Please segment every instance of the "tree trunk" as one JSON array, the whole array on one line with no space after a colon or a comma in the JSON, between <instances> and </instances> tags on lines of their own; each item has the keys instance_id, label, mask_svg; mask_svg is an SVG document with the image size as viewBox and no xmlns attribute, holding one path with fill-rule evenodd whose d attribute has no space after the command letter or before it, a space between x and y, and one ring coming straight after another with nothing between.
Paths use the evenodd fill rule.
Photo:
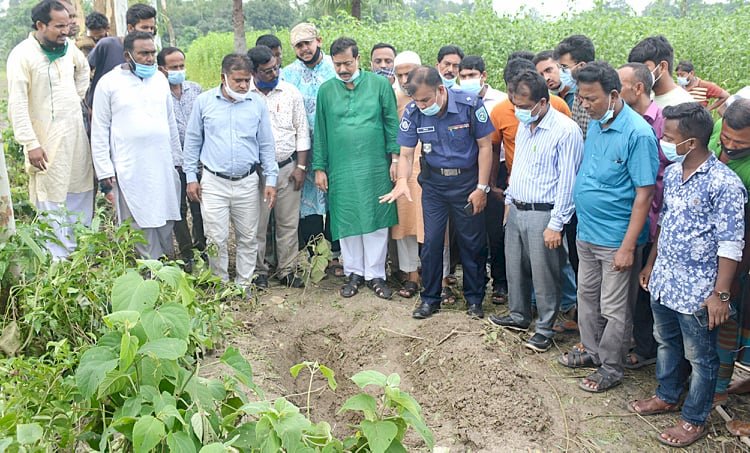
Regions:
<instances>
[{"instance_id":1,"label":"tree trunk","mask_svg":"<svg viewBox=\"0 0 750 453\"><path fill-rule=\"evenodd\" d=\"M362 4L361 0L352 0L351 9L351 14L353 17L357 19L361 19L361 10Z\"/></svg>"},{"instance_id":2,"label":"tree trunk","mask_svg":"<svg viewBox=\"0 0 750 453\"><path fill-rule=\"evenodd\" d=\"M161 0L161 9L160 14L162 19L166 25L169 36L169 40L170 46L175 47L176 45L176 37L172 23L170 19L167 14L167 4L166 0Z\"/></svg>"},{"instance_id":3,"label":"tree trunk","mask_svg":"<svg viewBox=\"0 0 750 453\"><path fill-rule=\"evenodd\" d=\"M242 0L233 0L233 8L232 19L234 31L234 49L236 53L246 53L247 49L246 42L243 7Z\"/></svg>"}]
</instances>

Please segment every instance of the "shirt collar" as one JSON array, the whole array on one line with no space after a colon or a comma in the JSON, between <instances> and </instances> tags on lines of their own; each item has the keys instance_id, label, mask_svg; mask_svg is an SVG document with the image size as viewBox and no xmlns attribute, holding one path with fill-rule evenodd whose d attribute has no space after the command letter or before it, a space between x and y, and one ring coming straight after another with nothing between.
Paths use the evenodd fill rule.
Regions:
<instances>
[{"instance_id":1,"label":"shirt collar","mask_svg":"<svg viewBox=\"0 0 750 453\"><path fill-rule=\"evenodd\" d=\"M613 131L621 132L625 124L629 120L625 117L628 117L632 110L621 98L620 100L622 103L622 108L609 125L606 130L601 128L601 123L597 120L595 120L599 126L602 132Z\"/></svg>"},{"instance_id":2,"label":"shirt collar","mask_svg":"<svg viewBox=\"0 0 750 453\"><path fill-rule=\"evenodd\" d=\"M681 184L685 184L692 179L696 174L700 174L707 173L711 168L715 166L718 160L713 153L709 153L708 157L686 180L682 181L682 171L678 172L680 181ZM682 170L683 163L681 162L679 168Z\"/></svg>"},{"instance_id":3,"label":"shirt collar","mask_svg":"<svg viewBox=\"0 0 750 453\"><path fill-rule=\"evenodd\" d=\"M539 129L551 129L551 124L550 124L553 120L553 115L555 114L554 109L551 104L548 103L548 111L539 123L536 128Z\"/></svg>"},{"instance_id":4,"label":"shirt collar","mask_svg":"<svg viewBox=\"0 0 750 453\"><path fill-rule=\"evenodd\" d=\"M655 121L659 115L660 107L652 100L649 105L649 106L643 115L647 121L651 124Z\"/></svg>"}]
</instances>

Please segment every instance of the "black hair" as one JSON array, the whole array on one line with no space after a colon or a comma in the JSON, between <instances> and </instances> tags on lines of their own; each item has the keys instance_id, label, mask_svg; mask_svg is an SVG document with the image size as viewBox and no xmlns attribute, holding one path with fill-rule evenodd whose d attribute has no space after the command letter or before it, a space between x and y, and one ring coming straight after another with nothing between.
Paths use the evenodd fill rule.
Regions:
<instances>
[{"instance_id":1,"label":"black hair","mask_svg":"<svg viewBox=\"0 0 750 453\"><path fill-rule=\"evenodd\" d=\"M601 86L605 93L609 94L612 90L621 91L621 83L617 71L605 61L599 60L587 64L573 74L578 83L594 83L598 82Z\"/></svg>"},{"instance_id":2,"label":"black hair","mask_svg":"<svg viewBox=\"0 0 750 453\"><path fill-rule=\"evenodd\" d=\"M517 58L509 61L506 65L503 72L503 78L507 86L514 77L522 72L527 70L536 71L535 65L531 61L527 59L521 58Z\"/></svg>"},{"instance_id":3,"label":"black hair","mask_svg":"<svg viewBox=\"0 0 750 453\"><path fill-rule=\"evenodd\" d=\"M180 49L176 47L166 47L160 51L157 55L157 66L165 66L166 64L165 60L167 56L177 52L181 53L185 58L185 53Z\"/></svg>"},{"instance_id":4,"label":"black hair","mask_svg":"<svg viewBox=\"0 0 750 453\"><path fill-rule=\"evenodd\" d=\"M139 31L133 31L125 36L123 43L124 51L130 52L134 50L134 42L138 40L147 40L154 41L154 37L151 33Z\"/></svg>"},{"instance_id":5,"label":"black hair","mask_svg":"<svg viewBox=\"0 0 750 453\"><path fill-rule=\"evenodd\" d=\"M139 21L155 18L157 14L156 10L152 6L140 3L138 3L133 5L127 10L126 15L126 24L128 25L135 26Z\"/></svg>"},{"instance_id":6,"label":"black hair","mask_svg":"<svg viewBox=\"0 0 750 453\"><path fill-rule=\"evenodd\" d=\"M85 23L86 29L91 30L98 30L105 29L109 28L109 22L106 16L103 14L95 11L86 16Z\"/></svg>"},{"instance_id":7,"label":"black hair","mask_svg":"<svg viewBox=\"0 0 750 453\"><path fill-rule=\"evenodd\" d=\"M281 48L282 44L279 38L272 34L265 34L260 36L256 39L255 46L265 46L271 49L276 48Z\"/></svg>"},{"instance_id":8,"label":"black hair","mask_svg":"<svg viewBox=\"0 0 750 453\"><path fill-rule=\"evenodd\" d=\"M707 146L711 137L713 130L713 120L710 113L700 104L696 102L687 102L663 108L663 115L666 120L678 120L678 129L683 137L694 137L698 139L702 146Z\"/></svg>"},{"instance_id":9,"label":"black hair","mask_svg":"<svg viewBox=\"0 0 750 453\"><path fill-rule=\"evenodd\" d=\"M345 37L340 37L334 41L331 45L330 50L330 55L333 56L340 54L351 48L352 55L355 59L359 54L358 47L356 41L351 38Z\"/></svg>"},{"instance_id":10,"label":"black hair","mask_svg":"<svg viewBox=\"0 0 750 453\"><path fill-rule=\"evenodd\" d=\"M31 11L32 28L36 30L36 23L40 22L46 25L51 21L51 11L67 11L67 8L60 1L54 0L43 0L34 6Z\"/></svg>"},{"instance_id":11,"label":"black hair","mask_svg":"<svg viewBox=\"0 0 750 453\"><path fill-rule=\"evenodd\" d=\"M374 45L371 50L370 54L371 58L375 50L382 49L389 49L393 52L394 56L395 57L397 53L395 48L393 45L386 43L381 42Z\"/></svg>"},{"instance_id":12,"label":"black hair","mask_svg":"<svg viewBox=\"0 0 750 453\"><path fill-rule=\"evenodd\" d=\"M445 56L454 54L459 56L462 60L465 54L461 48L455 45L447 45L440 48L438 52L437 58L437 62L440 63Z\"/></svg>"},{"instance_id":13,"label":"black hair","mask_svg":"<svg viewBox=\"0 0 750 453\"><path fill-rule=\"evenodd\" d=\"M642 63L626 63L619 68L628 68L632 69L636 81L643 84L645 94L650 96L652 91L653 76L648 68L649 67Z\"/></svg>"},{"instance_id":14,"label":"black hair","mask_svg":"<svg viewBox=\"0 0 750 453\"><path fill-rule=\"evenodd\" d=\"M517 94L520 87L525 86L530 92L531 101L538 102L542 99L546 99L549 103L549 92L545 80L538 72L530 70L525 70L513 77L508 87L509 91L515 94Z\"/></svg>"},{"instance_id":15,"label":"black hair","mask_svg":"<svg viewBox=\"0 0 750 453\"><path fill-rule=\"evenodd\" d=\"M546 50L540 52L536 54L532 60L532 63L535 65L539 63L540 62L546 61L550 59L555 59L553 50Z\"/></svg>"},{"instance_id":16,"label":"black hair","mask_svg":"<svg viewBox=\"0 0 750 453\"><path fill-rule=\"evenodd\" d=\"M668 72L671 76L673 69L674 51L668 40L662 35L658 35L645 38L632 48L628 56L628 62L638 62L643 63L650 61L657 65L662 61L666 61L668 66Z\"/></svg>"},{"instance_id":17,"label":"black hair","mask_svg":"<svg viewBox=\"0 0 750 453\"><path fill-rule=\"evenodd\" d=\"M223 58L221 67L222 69L222 73L227 75L233 71L246 71L251 72L253 68L251 61L246 54L230 53Z\"/></svg>"},{"instance_id":18,"label":"black hair","mask_svg":"<svg viewBox=\"0 0 750 453\"><path fill-rule=\"evenodd\" d=\"M259 45L252 48L247 51L247 55L251 62L253 67L254 72L258 70L259 66L266 64L270 61L274 59L274 57L270 48L264 45Z\"/></svg>"},{"instance_id":19,"label":"black hair","mask_svg":"<svg viewBox=\"0 0 750 453\"><path fill-rule=\"evenodd\" d=\"M568 54L577 63L584 62L586 63L594 61L595 57L595 48L591 39L584 35L571 35L560 42L555 49L553 54L555 59L559 60L561 56Z\"/></svg>"},{"instance_id":20,"label":"black hair","mask_svg":"<svg viewBox=\"0 0 750 453\"><path fill-rule=\"evenodd\" d=\"M421 65L409 72L405 86L405 90L409 95L413 95L420 85L426 85L433 88L437 88L443 84L442 79L438 70L431 66Z\"/></svg>"},{"instance_id":21,"label":"black hair","mask_svg":"<svg viewBox=\"0 0 750 453\"><path fill-rule=\"evenodd\" d=\"M696 69L695 68L691 60L683 60L678 63L677 67L677 71L692 72Z\"/></svg>"},{"instance_id":22,"label":"black hair","mask_svg":"<svg viewBox=\"0 0 750 453\"><path fill-rule=\"evenodd\" d=\"M459 65L459 70L463 70L467 69L470 70L476 70L480 72L486 72L486 66L483 58L479 56L469 55L462 59L461 63Z\"/></svg>"},{"instance_id":23,"label":"black hair","mask_svg":"<svg viewBox=\"0 0 750 453\"><path fill-rule=\"evenodd\" d=\"M515 51L509 54L509 55L506 61L508 62L515 59L524 59L530 61L534 59L535 55L533 52L525 50L520 50L522 51Z\"/></svg>"},{"instance_id":24,"label":"black hair","mask_svg":"<svg viewBox=\"0 0 750 453\"><path fill-rule=\"evenodd\" d=\"M737 99L727 107L723 116L723 123L727 125L730 128L736 130L741 130L750 127L750 100L746 99Z\"/></svg>"}]
</instances>

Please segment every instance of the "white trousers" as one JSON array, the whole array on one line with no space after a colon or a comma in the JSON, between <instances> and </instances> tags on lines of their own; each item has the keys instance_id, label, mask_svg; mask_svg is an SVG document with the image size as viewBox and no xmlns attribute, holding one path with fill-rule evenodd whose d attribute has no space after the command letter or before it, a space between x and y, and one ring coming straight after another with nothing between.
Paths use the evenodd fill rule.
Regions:
<instances>
[{"instance_id":1,"label":"white trousers","mask_svg":"<svg viewBox=\"0 0 750 453\"><path fill-rule=\"evenodd\" d=\"M399 265L399 269L403 272L407 272L408 273L417 271L419 266L419 249L416 235L412 235L410 236L406 236L400 239L396 240L397 252Z\"/></svg>"},{"instance_id":2,"label":"white trousers","mask_svg":"<svg viewBox=\"0 0 750 453\"><path fill-rule=\"evenodd\" d=\"M376 278L386 279L385 269L388 240L388 228L382 228L371 233L343 238L340 239L341 251L343 262L344 271L347 276L354 274L364 276L365 280L370 280Z\"/></svg>"},{"instance_id":3,"label":"white trousers","mask_svg":"<svg viewBox=\"0 0 750 453\"><path fill-rule=\"evenodd\" d=\"M46 243L46 247L54 259L66 258L76 247L76 241L74 229L74 224L79 222L86 226L90 225L93 217L94 197L94 190L78 193L68 193L64 203L45 201L36 201L36 208L45 219L51 225L60 244L51 242Z\"/></svg>"},{"instance_id":4,"label":"white trousers","mask_svg":"<svg viewBox=\"0 0 750 453\"><path fill-rule=\"evenodd\" d=\"M238 181L232 181L221 178L205 170L201 182L202 195L201 208L205 233L208 243L214 243L218 249L218 257L210 257L210 266L213 272L225 281L229 281L228 266L228 245L230 222L234 225L236 244L236 283L247 287L251 282L255 269L258 247L256 236L260 211L258 191L258 177L257 172Z\"/></svg>"},{"instance_id":5,"label":"white trousers","mask_svg":"<svg viewBox=\"0 0 750 453\"><path fill-rule=\"evenodd\" d=\"M174 250L172 235L173 233L174 221L167 221L164 226L153 228L144 228L138 225L129 208L121 190L117 188L113 190L116 202L116 209L118 220L120 224L129 219L131 220L131 226L135 229L141 231L146 242L145 244L136 244L135 249L137 254L144 259L158 259L164 256L172 257Z\"/></svg>"}]
</instances>

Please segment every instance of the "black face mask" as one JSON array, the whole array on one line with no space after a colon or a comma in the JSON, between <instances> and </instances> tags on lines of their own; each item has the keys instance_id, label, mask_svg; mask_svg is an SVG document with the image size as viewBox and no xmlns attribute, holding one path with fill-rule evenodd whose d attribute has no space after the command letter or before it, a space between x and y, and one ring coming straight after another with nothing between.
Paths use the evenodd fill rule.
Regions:
<instances>
[{"instance_id":1,"label":"black face mask","mask_svg":"<svg viewBox=\"0 0 750 453\"><path fill-rule=\"evenodd\" d=\"M321 49L319 45L315 53L311 59L307 61L299 57L297 57L299 60L308 65L318 61L321 55Z\"/></svg>"},{"instance_id":2,"label":"black face mask","mask_svg":"<svg viewBox=\"0 0 750 453\"><path fill-rule=\"evenodd\" d=\"M750 147L746 148L736 149L730 149L726 148L722 142L721 147L722 153L726 155L730 160L738 160L750 156Z\"/></svg>"}]
</instances>

